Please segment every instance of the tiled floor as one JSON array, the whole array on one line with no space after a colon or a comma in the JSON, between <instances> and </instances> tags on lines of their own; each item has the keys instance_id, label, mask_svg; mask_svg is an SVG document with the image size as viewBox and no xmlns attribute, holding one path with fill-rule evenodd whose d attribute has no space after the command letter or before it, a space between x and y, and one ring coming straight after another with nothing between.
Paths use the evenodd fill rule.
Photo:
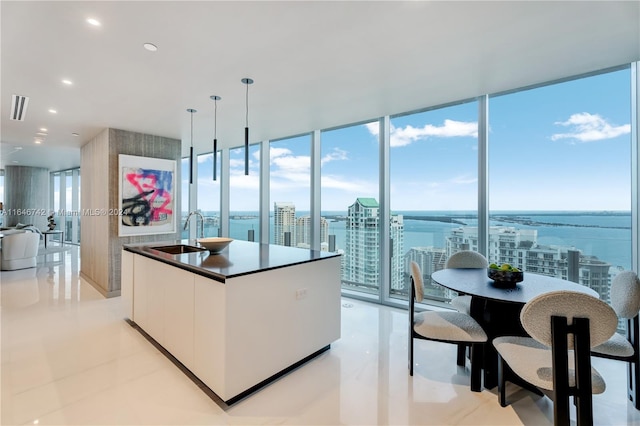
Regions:
<instances>
[{"instance_id":1,"label":"tiled floor","mask_svg":"<svg viewBox=\"0 0 640 426\"><path fill-rule=\"evenodd\" d=\"M512 405L506 408L499 407L495 390L470 393L468 370L456 366L454 345L420 341L416 343L416 366L414 376L409 378L407 367L407 312L343 298L342 336L328 352L226 410L212 400L142 336L124 321L120 298L105 299L78 277L78 248L73 246L67 251L39 257L38 268L1 273L1 323L2 424L159 425L217 424L368 425L380 424L487 425L552 424L552 402L546 398L535 396L512 385L509 389ZM640 414L627 401L625 364L594 358L594 365L604 374L608 387L603 395L593 396L595 425L640 424Z\"/></svg>"}]
</instances>

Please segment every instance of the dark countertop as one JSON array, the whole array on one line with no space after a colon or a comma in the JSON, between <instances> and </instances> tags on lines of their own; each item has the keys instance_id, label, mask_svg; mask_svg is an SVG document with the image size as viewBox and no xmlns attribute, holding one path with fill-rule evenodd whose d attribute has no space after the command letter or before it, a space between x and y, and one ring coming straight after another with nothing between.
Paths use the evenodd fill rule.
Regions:
<instances>
[{"instance_id":1,"label":"dark countertop","mask_svg":"<svg viewBox=\"0 0 640 426\"><path fill-rule=\"evenodd\" d=\"M147 243L125 244L122 249L216 280L224 283L226 279L283 267L339 256L340 254L313 250L237 240L232 241L228 247L218 254L211 254L207 251L171 255L154 249L156 247L178 244L197 246L196 240L173 240Z\"/></svg>"}]
</instances>

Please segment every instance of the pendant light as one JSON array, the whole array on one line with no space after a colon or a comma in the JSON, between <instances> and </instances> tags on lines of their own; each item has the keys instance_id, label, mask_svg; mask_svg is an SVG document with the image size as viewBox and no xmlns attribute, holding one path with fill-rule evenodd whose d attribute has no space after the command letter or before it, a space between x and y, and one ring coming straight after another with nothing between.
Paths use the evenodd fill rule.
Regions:
<instances>
[{"instance_id":1,"label":"pendant light","mask_svg":"<svg viewBox=\"0 0 640 426\"><path fill-rule=\"evenodd\" d=\"M213 181L216 181L217 175L217 139L216 135L217 131L217 100L221 100L221 96L213 95L209 97L214 101L214 128L213 151Z\"/></svg>"},{"instance_id":2,"label":"pendant light","mask_svg":"<svg viewBox=\"0 0 640 426\"><path fill-rule=\"evenodd\" d=\"M249 175L249 137L248 116L248 89L250 84L253 84L254 80L250 78L244 78L240 81L246 85L246 111L245 134L245 175Z\"/></svg>"},{"instance_id":3,"label":"pendant light","mask_svg":"<svg viewBox=\"0 0 640 426\"><path fill-rule=\"evenodd\" d=\"M194 158L193 151L193 114L198 111L190 108L186 110L189 112L191 116L191 143L190 147L189 166L189 184L193 184L193 162Z\"/></svg>"}]
</instances>

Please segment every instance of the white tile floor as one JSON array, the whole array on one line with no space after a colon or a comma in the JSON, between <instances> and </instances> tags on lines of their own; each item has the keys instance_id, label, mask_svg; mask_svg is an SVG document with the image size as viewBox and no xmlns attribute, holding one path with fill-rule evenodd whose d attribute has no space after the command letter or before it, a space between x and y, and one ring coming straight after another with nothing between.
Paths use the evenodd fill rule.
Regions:
<instances>
[{"instance_id":1,"label":"white tile floor","mask_svg":"<svg viewBox=\"0 0 640 426\"><path fill-rule=\"evenodd\" d=\"M343 298L342 336L328 352L233 406L223 410L141 335L124 321L120 298L105 299L78 276L78 249L72 246L67 252L40 256L37 268L1 273L1 425L27 424L131 425L260 424L372 425L376 424L487 425L552 424L552 402L544 397L538 397L511 385L509 398L514 403L506 408L499 407L495 390L474 393L470 392L468 370L456 366L454 345L417 341L415 376L409 377L407 367L407 312ZM594 358L594 365L604 374L608 387L603 395L593 396L595 425L640 424L640 414L627 401L625 364Z\"/></svg>"}]
</instances>

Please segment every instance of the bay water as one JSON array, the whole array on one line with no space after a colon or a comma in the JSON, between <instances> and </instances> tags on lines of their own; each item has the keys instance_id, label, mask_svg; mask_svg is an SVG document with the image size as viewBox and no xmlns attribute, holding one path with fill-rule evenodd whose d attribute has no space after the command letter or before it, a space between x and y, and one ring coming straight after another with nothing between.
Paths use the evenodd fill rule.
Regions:
<instances>
[{"instance_id":1,"label":"bay water","mask_svg":"<svg viewBox=\"0 0 640 426\"><path fill-rule=\"evenodd\" d=\"M519 229L537 229L538 233L537 243L541 245L553 245L574 247L582 251L583 255L590 255L624 269L631 269L631 212L595 212L539 211L533 212L519 211L491 212L490 226L507 226ZM477 226L477 220L473 212L413 211L394 211L393 214L402 214L404 218L404 249L405 253L412 247L444 247L446 238L452 230L464 226ZM253 229L257 240L259 228L258 212L230 212L230 238L246 240L249 230ZM335 235L337 248L344 249L346 237L346 211L329 211L321 213L329 223L329 234ZM217 235L212 228L204 235ZM309 212L297 212L297 216L306 216ZM217 216L212 212L203 212L207 216ZM273 230L273 216L270 217L270 225Z\"/></svg>"}]
</instances>

